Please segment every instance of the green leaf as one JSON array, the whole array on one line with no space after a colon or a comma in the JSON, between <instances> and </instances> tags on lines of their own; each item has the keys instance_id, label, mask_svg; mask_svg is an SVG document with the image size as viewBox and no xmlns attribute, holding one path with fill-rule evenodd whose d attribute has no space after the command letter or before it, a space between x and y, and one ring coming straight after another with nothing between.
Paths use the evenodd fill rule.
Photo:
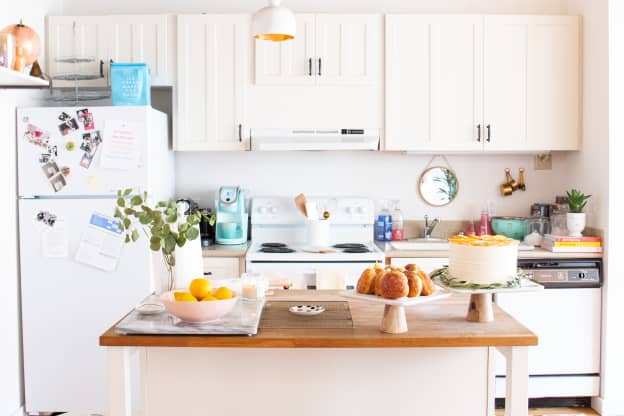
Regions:
<instances>
[{"instance_id":1,"label":"green leaf","mask_svg":"<svg viewBox=\"0 0 624 416\"><path fill-rule=\"evenodd\" d=\"M191 227L193 228L189 228L186 232L185 235L188 240L195 240L199 235L199 230L195 227Z\"/></svg>"},{"instance_id":2,"label":"green leaf","mask_svg":"<svg viewBox=\"0 0 624 416\"><path fill-rule=\"evenodd\" d=\"M179 247L183 247L185 244L187 240L185 236L182 234L180 234L177 239L177 244Z\"/></svg>"},{"instance_id":3,"label":"green leaf","mask_svg":"<svg viewBox=\"0 0 624 416\"><path fill-rule=\"evenodd\" d=\"M131 235L126 234L125 237L125 243L129 243L131 241L130 236Z\"/></svg>"},{"instance_id":4,"label":"green leaf","mask_svg":"<svg viewBox=\"0 0 624 416\"><path fill-rule=\"evenodd\" d=\"M175 201L173 200L171 200L169 201L167 206L172 209L175 209L177 212L177 205Z\"/></svg>"},{"instance_id":5,"label":"green leaf","mask_svg":"<svg viewBox=\"0 0 624 416\"><path fill-rule=\"evenodd\" d=\"M148 224L151 222L152 218L147 213L143 213L139 218L140 223L144 225Z\"/></svg>"},{"instance_id":6,"label":"green leaf","mask_svg":"<svg viewBox=\"0 0 624 416\"><path fill-rule=\"evenodd\" d=\"M130 208L125 208L124 211L125 214L128 215L133 215L137 212L134 209Z\"/></svg>"},{"instance_id":7,"label":"green leaf","mask_svg":"<svg viewBox=\"0 0 624 416\"><path fill-rule=\"evenodd\" d=\"M123 195L125 196L129 196L132 192L132 188L127 188L126 190L125 188Z\"/></svg>"},{"instance_id":8,"label":"green leaf","mask_svg":"<svg viewBox=\"0 0 624 416\"><path fill-rule=\"evenodd\" d=\"M125 207L125 199L121 198L118 198L117 201L117 205L120 207Z\"/></svg>"},{"instance_id":9,"label":"green leaf","mask_svg":"<svg viewBox=\"0 0 624 416\"><path fill-rule=\"evenodd\" d=\"M181 223L183 224L179 224L178 229L179 233L183 234L183 232L184 234L189 227L189 224L185 223Z\"/></svg>"},{"instance_id":10,"label":"green leaf","mask_svg":"<svg viewBox=\"0 0 624 416\"><path fill-rule=\"evenodd\" d=\"M119 218L122 217L122 213L120 209L116 207L115 210L114 216L115 218Z\"/></svg>"},{"instance_id":11,"label":"green leaf","mask_svg":"<svg viewBox=\"0 0 624 416\"><path fill-rule=\"evenodd\" d=\"M143 200L146 201L147 199L147 193L145 190L143 193Z\"/></svg>"},{"instance_id":12,"label":"green leaf","mask_svg":"<svg viewBox=\"0 0 624 416\"><path fill-rule=\"evenodd\" d=\"M132 206L137 206L142 204L143 203L143 199L140 196L136 195L131 198L130 202Z\"/></svg>"},{"instance_id":13,"label":"green leaf","mask_svg":"<svg viewBox=\"0 0 624 416\"><path fill-rule=\"evenodd\" d=\"M174 223L176 222L178 217L177 214L178 213L172 213L174 214L167 215L166 220L167 223Z\"/></svg>"},{"instance_id":14,"label":"green leaf","mask_svg":"<svg viewBox=\"0 0 624 416\"><path fill-rule=\"evenodd\" d=\"M169 235L164 238L164 245L163 250L168 254L172 254L175 249L176 243L176 239L171 235Z\"/></svg>"},{"instance_id":15,"label":"green leaf","mask_svg":"<svg viewBox=\"0 0 624 416\"><path fill-rule=\"evenodd\" d=\"M121 220L117 225L118 225L118 228L122 231L124 231L126 228Z\"/></svg>"},{"instance_id":16,"label":"green leaf","mask_svg":"<svg viewBox=\"0 0 624 416\"><path fill-rule=\"evenodd\" d=\"M159 201L156 205L156 207L160 208L163 207L167 207L167 202L165 201Z\"/></svg>"},{"instance_id":17,"label":"green leaf","mask_svg":"<svg viewBox=\"0 0 624 416\"><path fill-rule=\"evenodd\" d=\"M131 220L129 218L125 217L123 220L123 223L126 229L128 229L129 228L131 224Z\"/></svg>"},{"instance_id":18,"label":"green leaf","mask_svg":"<svg viewBox=\"0 0 624 416\"><path fill-rule=\"evenodd\" d=\"M164 233L166 235L171 234L171 228L169 224L163 224L163 235Z\"/></svg>"},{"instance_id":19,"label":"green leaf","mask_svg":"<svg viewBox=\"0 0 624 416\"><path fill-rule=\"evenodd\" d=\"M139 233L138 230L135 229L132 231L131 238L133 242L137 241L139 237Z\"/></svg>"},{"instance_id":20,"label":"green leaf","mask_svg":"<svg viewBox=\"0 0 624 416\"><path fill-rule=\"evenodd\" d=\"M159 251L161 248L161 242L160 238L153 236L150 239L150 249L153 251Z\"/></svg>"},{"instance_id":21,"label":"green leaf","mask_svg":"<svg viewBox=\"0 0 624 416\"><path fill-rule=\"evenodd\" d=\"M120 197L122 196L122 192L119 188L117 191L117 196Z\"/></svg>"}]
</instances>

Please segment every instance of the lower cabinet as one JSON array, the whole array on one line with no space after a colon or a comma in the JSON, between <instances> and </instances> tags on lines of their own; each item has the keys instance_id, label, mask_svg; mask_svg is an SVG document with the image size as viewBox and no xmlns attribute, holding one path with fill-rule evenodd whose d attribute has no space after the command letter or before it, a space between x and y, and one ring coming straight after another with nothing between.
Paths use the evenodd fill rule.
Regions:
<instances>
[{"instance_id":1,"label":"lower cabinet","mask_svg":"<svg viewBox=\"0 0 624 416\"><path fill-rule=\"evenodd\" d=\"M226 279L239 278L245 270L245 264L244 257L204 257L203 260L204 276L210 279Z\"/></svg>"}]
</instances>

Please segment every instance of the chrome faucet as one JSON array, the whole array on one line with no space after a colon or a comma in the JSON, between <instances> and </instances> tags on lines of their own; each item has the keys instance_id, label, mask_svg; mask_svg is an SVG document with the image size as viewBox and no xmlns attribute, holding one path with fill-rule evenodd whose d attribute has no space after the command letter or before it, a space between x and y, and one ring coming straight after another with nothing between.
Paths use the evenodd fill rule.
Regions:
<instances>
[{"instance_id":1,"label":"chrome faucet","mask_svg":"<svg viewBox=\"0 0 624 416\"><path fill-rule=\"evenodd\" d=\"M431 234L436 226L440 221L439 218L435 218L430 224L428 215L425 215L424 218L425 221L424 226L424 239L429 239L431 238Z\"/></svg>"}]
</instances>

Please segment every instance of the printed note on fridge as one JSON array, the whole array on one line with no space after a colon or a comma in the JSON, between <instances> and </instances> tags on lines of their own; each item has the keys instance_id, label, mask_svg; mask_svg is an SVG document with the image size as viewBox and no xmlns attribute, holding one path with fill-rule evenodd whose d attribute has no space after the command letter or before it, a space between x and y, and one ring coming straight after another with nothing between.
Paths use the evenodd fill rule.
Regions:
<instances>
[{"instance_id":1,"label":"printed note on fridge","mask_svg":"<svg viewBox=\"0 0 624 416\"><path fill-rule=\"evenodd\" d=\"M139 145L141 138L142 128L140 123L115 120L106 120L104 130L104 141L100 164L102 168L124 170L129 170L137 167L139 162Z\"/></svg>"}]
</instances>

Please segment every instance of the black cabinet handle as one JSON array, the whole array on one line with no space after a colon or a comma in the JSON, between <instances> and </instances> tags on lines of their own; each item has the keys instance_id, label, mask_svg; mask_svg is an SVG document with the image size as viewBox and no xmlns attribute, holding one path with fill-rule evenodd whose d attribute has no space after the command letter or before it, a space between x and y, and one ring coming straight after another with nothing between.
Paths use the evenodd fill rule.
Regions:
<instances>
[{"instance_id":1,"label":"black cabinet handle","mask_svg":"<svg viewBox=\"0 0 624 416\"><path fill-rule=\"evenodd\" d=\"M321 76L322 74L322 62L321 58L318 58L318 76Z\"/></svg>"},{"instance_id":2,"label":"black cabinet handle","mask_svg":"<svg viewBox=\"0 0 624 416\"><path fill-rule=\"evenodd\" d=\"M491 127L489 123L486 127L487 129L487 137L486 141L488 142L491 142Z\"/></svg>"},{"instance_id":3,"label":"black cabinet handle","mask_svg":"<svg viewBox=\"0 0 624 416\"><path fill-rule=\"evenodd\" d=\"M238 129L239 142L242 142L242 124L240 123L239 122Z\"/></svg>"},{"instance_id":4,"label":"black cabinet handle","mask_svg":"<svg viewBox=\"0 0 624 416\"><path fill-rule=\"evenodd\" d=\"M212 274L212 272L204 272L203 274L206 276L211 276Z\"/></svg>"},{"instance_id":5,"label":"black cabinet handle","mask_svg":"<svg viewBox=\"0 0 624 416\"><path fill-rule=\"evenodd\" d=\"M312 58L309 58L308 61L308 72L309 76L312 76Z\"/></svg>"},{"instance_id":6,"label":"black cabinet handle","mask_svg":"<svg viewBox=\"0 0 624 416\"><path fill-rule=\"evenodd\" d=\"M481 124L478 124L477 127L477 142L481 142Z\"/></svg>"},{"instance_id":7,"label":"black cabinet handle","mask_svg":"<svg viewBox=\"0 0 624 416\"><path fill-rule=\"evenodd\" d=\"M103 64L104 66L104 61L102 60L100 60L99 65L100 78L104 78L104 69Z\"/></svg>"}]
</instances>

